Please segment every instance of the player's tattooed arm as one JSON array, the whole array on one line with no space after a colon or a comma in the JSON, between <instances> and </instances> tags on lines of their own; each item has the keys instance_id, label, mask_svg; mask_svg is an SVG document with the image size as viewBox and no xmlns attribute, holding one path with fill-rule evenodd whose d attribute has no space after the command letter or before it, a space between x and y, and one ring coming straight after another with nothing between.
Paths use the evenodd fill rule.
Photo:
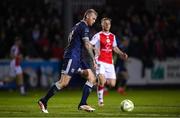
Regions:
<instances>
[{"instance_id":1,"label":"player's tattooed arm","mask_svg":"<svg viewBox=\"0 0 180 118\"><path fill-rule=\"evenodd\" d=\"M90 41L85 41L85 46L89 54L91 59L94 61L95 61L95 57L93 51L93 46L88 42Z\"/></svg>"},{"instance_id":2,"label":"player's tattooed arm","mask_svg":"<svg viewBox=\"0 0 180 118\"><path fill-rule=\"evenodd\" d=\"M127 60L128 59L128 55L120 50L117 46L113 48L113 51L117 53L119 56L120 54L120 56L123 60Z\"/></svg>"},{"instance_id":3,"label":"player's tattooed arm","mask_svg":"<svg viewBox=\"0 0 180 118\"><path fill-rule=\"evenodd\" d=\"M84 43L86 49L89 54L89 55L92 60L95 65L96 63L95 56L93 52L94 48L90 43L89 40L89 38L85 38L87 39L83 39Z\"/></svg>"}]
</instances>

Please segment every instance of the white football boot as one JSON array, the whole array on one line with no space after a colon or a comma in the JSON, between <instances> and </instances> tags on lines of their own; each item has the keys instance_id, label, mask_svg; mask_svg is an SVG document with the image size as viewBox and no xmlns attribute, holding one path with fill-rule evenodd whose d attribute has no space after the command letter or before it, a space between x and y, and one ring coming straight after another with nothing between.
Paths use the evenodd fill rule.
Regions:
<instances>
[{"instance_id":1,"label":"white football boot","mask_svg":"<svg viewBox=\"0 0 180 118\"><path fill-rule=\"evenodd\" d=\"M43 113L49 113L47 109L47 105L45 104L40 100L38 102L40 108Z\"/></svg>"},{"instance_id":2,"label":"white football boot","mask_svg":"<svg viewBox=\"0 0 180 118\"><path fill-rule=\"evenodd\" d=\"M81 107L80 105L78 109L81 110L83 110L88 112L92 112L96 110L88 105L81 105Z\"/></svg>"}]
</instances>

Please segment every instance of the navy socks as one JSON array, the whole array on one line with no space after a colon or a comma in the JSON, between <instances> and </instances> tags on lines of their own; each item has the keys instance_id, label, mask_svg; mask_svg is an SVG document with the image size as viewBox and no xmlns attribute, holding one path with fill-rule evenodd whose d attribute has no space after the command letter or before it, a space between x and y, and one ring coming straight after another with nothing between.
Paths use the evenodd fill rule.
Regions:
<instances>
[{"instance_id":1,"label":"navy socks","mask_svg":"<svg viewBox=\"0 0 180 118\"><path fill-rule=\"evenodd\" d=\"M86 84L85 84L83 88L82 99L81 97L80 105L86 105L87 103L86 102L88 97L92 90L92 87L91 87Z\"/></svg>"},{"instance_id":2,"label":"navy socks","mask_svg":"<svg viewBox=\"0 0 180 118\"><path fill-rule=\"evenodd\" d=\"M44 96L43 101L47 103L48 101L55 93L59 91L57 87L55 86L57 85L53 85L49 90L45 97Z\"/></svg>"}]
</instances>

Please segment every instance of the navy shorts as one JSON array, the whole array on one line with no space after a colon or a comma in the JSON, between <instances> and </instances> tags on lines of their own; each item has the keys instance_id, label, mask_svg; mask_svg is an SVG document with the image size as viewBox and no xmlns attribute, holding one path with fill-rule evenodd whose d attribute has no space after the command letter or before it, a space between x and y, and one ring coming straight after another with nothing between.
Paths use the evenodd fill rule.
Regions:
<instances>
[{"instance_id":1,"label":"navy shorts","mask_svg":"<svg viewBox=\"0 0 180 118\"><path fill-rule=\"evenodd\" d=\"M82 60L77 60L73 59L65 58L63 61L61 73L63 73L68 75L72 77L74 74L77 74L79 69L90 69L90 65L86 62Z\"/></svg>"},{"instance_id":2,"label":"navy shorts","mask_svg":"<svg viewBox=\"0 0 180 118\"><path fill-rule=\"evenodd\" d=\"M116 73L120 73L121 72L127 71L127 70L125 66L125 64L123 60L118 60L116 63L115 67Z\"/></svg>"}]
</instances>

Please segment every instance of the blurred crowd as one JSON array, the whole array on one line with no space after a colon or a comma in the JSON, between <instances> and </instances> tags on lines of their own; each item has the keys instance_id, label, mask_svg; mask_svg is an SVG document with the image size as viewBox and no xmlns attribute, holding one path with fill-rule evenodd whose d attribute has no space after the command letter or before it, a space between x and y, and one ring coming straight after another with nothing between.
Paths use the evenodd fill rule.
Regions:
<instances>
[{"instance_id":1,"label":"blurred crowd","mask_svg":"<svg viewBox=\"0 0 180 118\"><path fill-rule=\"evenodd\" d=\"M180 36L180 11L170 8L166 9L162 6L158 6L156 10L152 12L148 10L143 6L129 5L125 10L121 10L119 6L113 7L107 4L104 6L95 8L99 14L98 23L101 18L107 16L112 18L112 32L120 39L125 38L129 40L129 44L128 51L129 56L141 59L147 67L152 67L152 59L164 60L168 58L176 58L180 57L180 41L178 40ZM21 1L21 3L15 2L8 2L11 0L2 0L0 6L0 58L8 58L8 53L10 48L13 43L13 39L18 36L18 37L22 38L23 44L23 51L24 57L29 58L41 58L46 59L55 58L62 59L63 51L66 38L64 38L64 30L62 14L58 12L58 10L52 7L48 4L44 4L43 0L32 0L28 2ZM73 22L76 23L82 16L83 12L79 9L75 14L74 12ZM92 30L92 35L100 30L100 24L97 23Z\"/></svg>"},{"instance_id":2,"label":"blurred crowd","mask_svg":"<svg viewBox=\"0 0 180 118\"><path fill-rule=\"evenodd\" d=\"M63 28L61 20L62 19L60 15L58 14L57 10L53 9L49 4L44 4L44 0L30 0L26 1L20 0L19 2L10 0L2 0L0 6L0 49L0 58L8 58L9 56L9 50L13 43L15 38L18 37L22 39L23 43L22 49L24 57L29 58L41 58L45 59L54 58L62 59L63 51Z\"/></svg>"},{"instance_id":3,"label":"blurred crowd","mask_svg":"<svg viewBox=\"0 0 180 118\"><path fill-rule=\"evenodd\" d=\"M166 8L166 6L159 5L154 11L147 10L144 5L140 4L135 6L131 5L125 10L119 9L118 5L114 7L104 7L104 9L102 12L101 16L110 16L112 19L112 29L113 31L120 39L127 38L129 39L128 53L130 57L134 57L139 59L142 60L144 66L147 67L152 67L153 65L153 60L157 60L161 61L165 60L169 58L179 58L180 56L180 40L179 42L180 35L180 9ZM105 13L107 14L102 14Z\"/></svg>"}]
</instances>

